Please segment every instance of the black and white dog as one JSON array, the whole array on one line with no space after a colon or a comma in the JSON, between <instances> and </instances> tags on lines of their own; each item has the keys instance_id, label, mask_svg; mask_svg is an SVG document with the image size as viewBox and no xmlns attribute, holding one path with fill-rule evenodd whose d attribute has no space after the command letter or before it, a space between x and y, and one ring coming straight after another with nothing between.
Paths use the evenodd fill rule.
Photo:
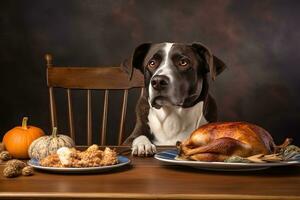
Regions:
<instances>
[{"instance_id":1,"label":"black and white dog","mask_svg":"<svg viewBox=\"0 0 300 200\"><path fill-rule=\"evenodd\" d=\"M224 63L212 54L208 48L199 43L188 44L174 43L161 43L155 44L145 43L136 48L129 63L127 61L123 62L122 66L128 73L132 74L134 68L138 69L144 74L145 88L144 95L140 98L136 108L136 112L137 118L136 125L132 133L124 143L132 145L132 154L142 156L153 155L156 151L156 145L175 145L177 141L181 141L187 138L191 133L201 125L217 120L217 108L214 100L209 93L209 86L208 73L213 80L226 68Z\"/></svg>"}]
</instances>

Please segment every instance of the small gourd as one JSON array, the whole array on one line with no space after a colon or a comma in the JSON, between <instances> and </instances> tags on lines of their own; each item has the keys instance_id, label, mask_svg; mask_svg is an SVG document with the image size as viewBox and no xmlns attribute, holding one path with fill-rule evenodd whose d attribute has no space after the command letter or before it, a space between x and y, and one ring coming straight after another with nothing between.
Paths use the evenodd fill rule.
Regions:
<instances>
[{"instance_id":1,"label":"small gourd","mask_svg":"<svg viewBox=\"0 0 300 200\"><path fill-rule=\"evenodd\" d=\"M60 134L57 134L57 127L54 127L51 136L43 136L34 141L33 141L28 150L28 153L30 158L34 158L40 160L54 153L56 153L57 150L62 147L66 147L70 148L75 146L75 144L73 140L69 136Z\"/></svg>"},{"instance_id":2,"label":"small gourd","mask_svg":"<svg viewBox=\"0 0 300 200\"><path fill-rule=\"evenodd\" d=\"M34 173L33 167L31 166L27 166L23 168L21 173L22 173L23 176L32 176Z\"/></svg>"},{"instance_id":3,"label":"small gourd","mask_svg":"<svg viewBox=\"0 0 300 200\"><path fill-rule=\"evenodd\" d=\"M22 126L18 126L12 129L5 134L3 138L3 142L7 151L9 152L12 157L20 159L27 159L28 157L28 149L31 143L36 139L44 135L45 135L43 130L37 127L27 125L28 117L24 117L22 122Z\"/></svg>"}]
</instances>

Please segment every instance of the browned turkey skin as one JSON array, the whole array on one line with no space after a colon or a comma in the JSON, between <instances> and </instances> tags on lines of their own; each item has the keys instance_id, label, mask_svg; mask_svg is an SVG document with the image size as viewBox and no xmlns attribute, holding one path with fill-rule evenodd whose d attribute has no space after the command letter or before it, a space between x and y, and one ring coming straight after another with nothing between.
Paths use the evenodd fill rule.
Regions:
<instances>
[{"instance_id":1,"label":"browned turkey skin","mask_svg":"<svg viewBox=\"0 0 300 200\"><path fill-rule=\"evenodd\" d=\"M220 123L212 123L205 125L194 131L191 135L186 141L182 142L177 142L177 147L179 151L179 158L183 159L201 161L223 161L231 156L236 155L236 156L247 157L258 154L271 154L277 149L271 136L267 131L260 127L249 123L241 122L224 122Z\"/></svg>"}]
</instances>

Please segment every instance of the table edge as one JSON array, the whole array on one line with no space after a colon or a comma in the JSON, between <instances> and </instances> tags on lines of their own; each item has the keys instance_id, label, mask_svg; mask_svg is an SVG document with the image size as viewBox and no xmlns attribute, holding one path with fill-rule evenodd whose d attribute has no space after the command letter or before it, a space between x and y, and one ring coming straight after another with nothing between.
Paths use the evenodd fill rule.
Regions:
<instances>
[{"instance_id":1,"label":"table edge","mask_svg":"<svg viewBox=\"0 0 300 200\"><path fill-rule=\"evenodd\" d=\"M300 200L300 196L278 196L256 195L251 195L247 194L243 195L221 194L152 194L130 193L57 193L45 192L41 193L35 192L21 192L17 193L9 192L0 192L0 199L5 198L16 198L20 199L24 198L60 198L64 199L71 198L79 198L92 199L96 198L115 199L125 199L123 198L130 199L256 199L254 200L266 199L270 200L273 199L280 200L278 199L289 200L291 199L296 200Z\"/></svg>"}]
</instances>

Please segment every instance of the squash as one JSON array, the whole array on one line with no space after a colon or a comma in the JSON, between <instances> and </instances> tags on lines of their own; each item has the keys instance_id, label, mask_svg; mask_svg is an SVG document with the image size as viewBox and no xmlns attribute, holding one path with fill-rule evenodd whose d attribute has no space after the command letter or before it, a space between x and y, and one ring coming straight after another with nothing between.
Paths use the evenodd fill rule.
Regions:
<instances>
[{"instance_id":1,"label":"squash","mask_svg":"<svg viewBox=\"0 0 300 200\"><path fill-rule=\"evenodd\" d=\"M44 135L45 135L43 130L37 127L27 125L28 117L24 117L22 122L22 126L17 126L10 130L5 134L3 138L3 142L7 151L12 155L12 157L20 159L24 159L28 158L28 149L31 143L36 139Z\"/></svg>"},{"instance_id":2,"label":"squash","mask_svg":"<svg viewBox=\"0 0 300 200\"><path fill-rule=\"evenodd\" d=\"M54 127L51 136L44 136L39 138L33 142L30 146L28 150L29 157L32 158L40 160L51 154L56 153L57 150L62 147L66 147L71 148L75 146L75 144L73 140L69 136L60 134L58 136L57 131L57 127Z\"/></svg>"}]
</instances>

